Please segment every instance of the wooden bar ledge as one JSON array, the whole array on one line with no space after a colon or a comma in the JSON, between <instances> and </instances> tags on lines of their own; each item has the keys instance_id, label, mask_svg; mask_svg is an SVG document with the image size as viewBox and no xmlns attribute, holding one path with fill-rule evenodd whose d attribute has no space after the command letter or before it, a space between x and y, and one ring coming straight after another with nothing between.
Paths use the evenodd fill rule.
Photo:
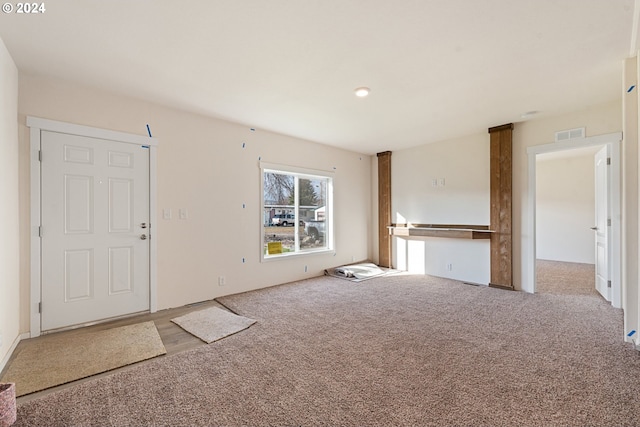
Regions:
<instances>
[{"instance_id":1,"label":"wooden bar ledge","mask_svg":"<svg viewBox=\"0 0 640 427\"><path fill-rule=\"evenodd\" d=\"M388 227L390 235L409 237L434 237L447 238L470 239L490 239L493 231L489 230L489 226L480 225L440 224L393 224Z\"/></svg>"}]
</instances>

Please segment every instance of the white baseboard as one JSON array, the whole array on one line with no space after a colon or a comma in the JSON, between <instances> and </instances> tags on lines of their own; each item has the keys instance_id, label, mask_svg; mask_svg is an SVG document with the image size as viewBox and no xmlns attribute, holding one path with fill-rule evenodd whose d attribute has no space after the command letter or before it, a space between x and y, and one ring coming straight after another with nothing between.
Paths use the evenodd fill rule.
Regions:
<instances>
[{"instance_id":1,"label":"white baseboard","mask_svg":"<svg viewBox=\"0 0 640 427\"><path fill-rule=\"evenodd\" d=\"M28 339L31 335L28 333L24 333L17 336L8 352L0 364L0 372L3 370L8 362L20 341L24 339Z\"/></svg>"}]
</instances>

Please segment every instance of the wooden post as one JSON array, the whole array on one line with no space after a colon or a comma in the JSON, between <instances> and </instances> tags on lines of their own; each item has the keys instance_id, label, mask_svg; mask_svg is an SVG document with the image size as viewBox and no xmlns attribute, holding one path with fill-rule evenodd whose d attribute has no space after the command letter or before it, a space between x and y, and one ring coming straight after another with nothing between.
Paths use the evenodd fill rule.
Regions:
<instances>
[{"instance_id":1,"label":"wooden post","mask_svg":"<svg viewBox=\"0 0 640 427\"><path fill-rule=\"evenodd\" d=\"M378 161L378 228L379 250L379 258L378 265L385 267L391 267L391 238L388 227L392 224L391 215L391 151L377 153Z\"/></svg>"},{"instance_id":2,"label":"wooden post","mask_svg":"<svg viewBox=\"0 0 640 427\"><path fill-rule=\"evenodd\" d=\"M507 289L513 289L512 270L512 138L513 124L489 128L490 142L490 228L493 232L490 241L491 263L491 276L489 286Z\"/></svg>"}]
</instances>

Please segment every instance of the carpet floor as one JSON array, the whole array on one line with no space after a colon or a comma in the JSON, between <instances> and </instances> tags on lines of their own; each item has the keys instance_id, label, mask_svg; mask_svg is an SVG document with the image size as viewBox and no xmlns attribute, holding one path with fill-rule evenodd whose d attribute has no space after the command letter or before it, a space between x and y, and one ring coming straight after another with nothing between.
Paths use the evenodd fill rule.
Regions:
<instances>
[{"instance_id":1,"label":"carpet floor","mask_svg":"<svg viewBox=\"0 0 640 427\"><path fill-rule=\"evenodd\" d=\"M150 361L141 366L81 384L19 405L17 426L65 425L160 426L222 425L227 426L451 426L553 426L638 425L640 409L640 354L622 341L622 314L596 295L528 294L477 286L425 276L395 275L354 283L326 276L219 299L238 314L258 320L251 328L204 347Z\"/></svg>"},{"instance_id":2,"label":"carpet floor","mask_svg":"<svg viewBox=\"0 0 640 427\"><path fill-rule=\"evenodd\" d=\"M538 259L536 263L537 282L536 291L540 293L544 293L560 295L591 295L595 296L599 295L595 287L595 265L591 264L562 262Z\"/></svg>"}]
</instances>

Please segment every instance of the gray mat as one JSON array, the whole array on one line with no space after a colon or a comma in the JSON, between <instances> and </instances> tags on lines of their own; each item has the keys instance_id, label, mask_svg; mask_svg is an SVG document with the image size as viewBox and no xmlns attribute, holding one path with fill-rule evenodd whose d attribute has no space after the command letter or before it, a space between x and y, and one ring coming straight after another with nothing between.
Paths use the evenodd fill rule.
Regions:
<instances>
[{"instance_id":1,"label":"gray mat","mask_svg":"<svg viewBox=\"0 0 640 427\"><path fill-rule=\"evenodd\" d=\"M192 312L186 315L171 319L171 321L193 335L207 343L211 343L241 331L256 323L256 321L242 316L239 316L225 310L215 307L211 307L206 309Z\"/></svg>"}]
</instances>

